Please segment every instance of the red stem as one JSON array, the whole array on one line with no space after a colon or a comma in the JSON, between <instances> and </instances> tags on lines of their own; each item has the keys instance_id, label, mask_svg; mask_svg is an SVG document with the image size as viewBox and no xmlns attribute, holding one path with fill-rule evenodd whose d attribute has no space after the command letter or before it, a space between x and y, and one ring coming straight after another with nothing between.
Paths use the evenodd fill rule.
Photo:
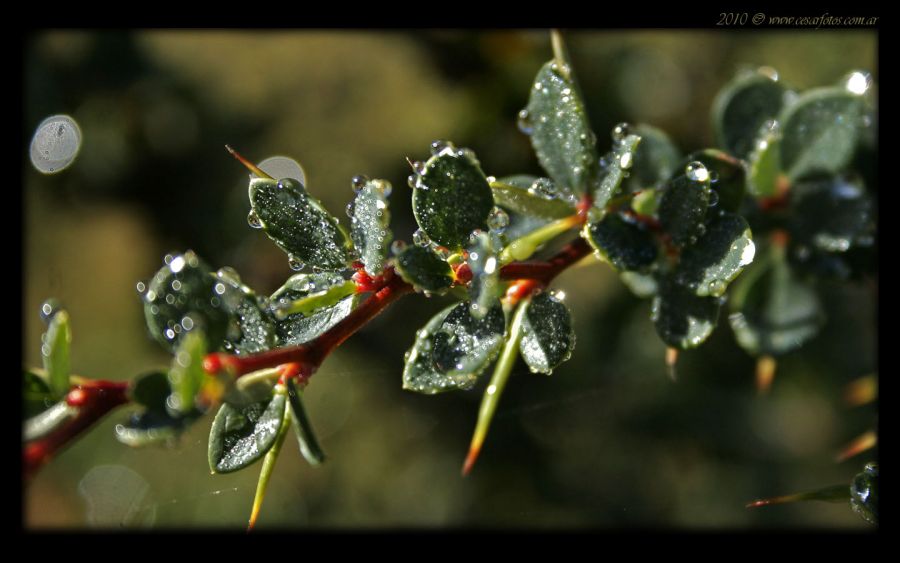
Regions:
<instances>
[{"instance_id":1,"label":"red stem","mask_svg":"<svg viewBox=\"0 0 900 563\"><path fill-rule=\"evenodd\" d=\"M130 400L127 394L128 383L99 380L92 380L73 387L67 396L66 401L69 405L78 409L76 416L43 438L25 444L23 452L23 472L26 482L30 481L39 469L69 443L115 408L128 403Z\"/></svg>"},{"instance_id":2,"label":"red stem","mask_svg":"<svg viewBox=\"0 0 900 563\"><path fill-rule=\"evenodd\" d=\"M500 273L501 279L513 280L522 279L530 279L538 281L545 285L566 269L591 253L591 247L584 239L579 237L561 249L557 254L545 261L536 261L514 262L502 267Z\"/></svg>"}]
</instances>

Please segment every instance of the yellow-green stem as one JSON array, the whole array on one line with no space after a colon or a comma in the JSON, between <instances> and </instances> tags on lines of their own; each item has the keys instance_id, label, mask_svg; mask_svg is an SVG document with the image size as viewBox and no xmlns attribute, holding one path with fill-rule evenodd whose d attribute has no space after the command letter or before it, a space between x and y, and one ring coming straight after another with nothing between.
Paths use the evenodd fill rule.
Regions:
<instances>
[{"instance_id":1,"label":"yellow-green stem","mask_svg":"<svg viewBox=\"0 0 900 563\"><path fill-rule=\"evenodd\" d=\"M356 292L356 284L352 281L348 280L341 284L330 288L324 291L318 292L296 300L285 306L276 309L275 316L280 319L283 319L290 315L299 313L305 315L307 315L321 308L332 306L342 299Z\"/></svg>"},{"instance_id":2,"label":"yellow-green stem","mask_svg":"<svg viewBox=\"0 0 900 563\"><path fill-rule=\"evenodd\" d=\"M278 456L292 421L291 419L289 406L285 402L285 411L283 415L282 423L275 441L270 450L265 455L257 487L250 518L248 525L248 531L252 530L259 514L265 495L269 480L273 471ZM275 393L286 394L286 389L284 385L280 384L275 387Z\"/></svg>"},{"instance_id":3,"label":"yellow-green stem","mask_svg":"<svg viewBox=\"0 0 900 563\"><path fill-rule=\"evenodd\" d=\"M577 215L573 215L549 223L512 242L504 248L500 255L501 266L515 261L526 260L542 245L568 230L579 225L583 219Z\"/></svg>"}]
</instances>

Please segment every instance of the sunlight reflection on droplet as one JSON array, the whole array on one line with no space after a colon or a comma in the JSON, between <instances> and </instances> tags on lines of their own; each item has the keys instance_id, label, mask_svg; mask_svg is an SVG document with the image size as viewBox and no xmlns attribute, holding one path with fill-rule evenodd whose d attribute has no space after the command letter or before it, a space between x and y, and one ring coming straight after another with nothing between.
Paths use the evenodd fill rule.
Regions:
<instances>
[{"instance_id":1,"label":"sunlight reflection on droplet","mask_svg":"<svg viewBox=\"0 0 900 563\"><path fill-rule=\"evenodd\" d=\"M75 159L81 146L82 138L80 129L76 122L70 117L65 115L55 115L45 119L37 128L31 142L30 153L32 163L37 170L45 174L50 174L58 172L69 166Z\"/></svg>"},{"instance_id":2,"label":"sunlight reflection on droplet","mask_svg":"<svg viewBox=\"0 0 900 563\"><path fill-rule=\"evenodd\" d=\"M150 502L150 486L144 478L134 471L122 465L100 465L92 468L79 482L78 490L87 503L86 520L91 527L113 528L138 526L147 527L152 525L156 517L155 507L145 510L141 508Z\"/></svg>"},{"instance_id":3,"label":"sunlight reflection on droplet","mask_svg":"<svg viewBox=\"0 0 900 563\"><path fill-rule=\"evenodd\" d=\"M273 156L261 161L258 165L259 168L271 176L276 179L289 178L294 179L305 185L305 174L300 164L295 160L291 158L283 156Z\"/></svg>"}]
</instances>

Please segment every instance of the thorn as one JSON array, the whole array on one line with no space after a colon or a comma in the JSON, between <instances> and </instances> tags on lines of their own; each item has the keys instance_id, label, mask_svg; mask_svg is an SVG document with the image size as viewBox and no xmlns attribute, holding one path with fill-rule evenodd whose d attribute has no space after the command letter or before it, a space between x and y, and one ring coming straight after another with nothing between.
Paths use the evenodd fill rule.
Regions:
<instances>
[{"instance_id":1,"label":"thorn","mask_svg":"<svg viewBox=\"0 0 900 563\"><path fill-rule=\"evenodd\" d=\"M228 152L259 178L265 178L274 180L274 178L260 169L254 164L249 161L229 145L226 144L225 147Z\"/></svg>"},{"instance_id":2,"label":"thorn","mask_svg":"<svg viewBox=\"0 0 900 563\"><path fill-rule=\"evenodd\" d=\"M405 157L406 160L410 166L413 171L415 172L415 165L414 161L409 158L410 157Z\"/></svg>"},{"instance_id":3,"label":"thorn","mask_svg":"<svg viewBox=\"0 0 900 563\"><path fill-rule=\"evenodd\" d=\"M854 407L869 403L877 399L878 392L877 385L877 379L875 375L868 375L854 380L845 387L843 396L844 400L849 406Z\"/></svg>"},{"instance_id":4,"label":"thorn","mask_svg":"<svg viewBox=\"0 0 900 563\"><path fill-rule=\"evenodd\" d=\"M481 446L480 442L476 444L474 440L466 457L461 473L464 478L470 473L480 453Z\"/></svg>"},{"instance_id":5,"label":"thorn","mask_svg":"<svg viewBox=\"0 0 900 563\"><path fill-rule=\"evenodd\" d=\"M766 394L770 388L775 375L777 364L776 360L771 356L766 355L759 358L756 367L756 384L757 392L760 396Z\"/></svg>"},{"instance_id":6,"label":"thorn","mask_svg":"<svg viewBox=\"0 0 900 563\"><path fill-rule=\"evenodd\" d=\"M870 430L857 437L849 444L836 456L835 461L839 463L844 461L878 445L877 444L877 435L874 431Z\"/></svg>"},{"instance_id":7,"label":"thorn","mask_svg":"<svg viewBox=\"0 0 900 563\"><path fill-rule=\"evenodd\" d=\"M676 365L679 353L679 349L672 347L668 347L666 351L665 362L667 369L667 373L669 377L673 382L677 382L677 374Z\"/></svg>"}]
</instances>

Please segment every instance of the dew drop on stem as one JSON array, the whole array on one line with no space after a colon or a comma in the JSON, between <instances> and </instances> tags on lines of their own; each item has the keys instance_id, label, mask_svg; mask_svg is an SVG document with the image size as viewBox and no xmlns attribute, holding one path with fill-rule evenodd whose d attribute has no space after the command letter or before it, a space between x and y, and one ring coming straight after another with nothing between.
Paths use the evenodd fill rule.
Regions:
<instances>
[{"instance_id":1,"label":"dew drop on stem","mask_svg":"<svg viewBox=\"0 0 900 563\"><path fill-rule=\"evenodd\" d=\"M627 136L631 133L631 127L627 122L623 122L618 124L612 129L611 134L612 140L616 143L620 143L624 141Z\"/></svg>"}]
</instances>

